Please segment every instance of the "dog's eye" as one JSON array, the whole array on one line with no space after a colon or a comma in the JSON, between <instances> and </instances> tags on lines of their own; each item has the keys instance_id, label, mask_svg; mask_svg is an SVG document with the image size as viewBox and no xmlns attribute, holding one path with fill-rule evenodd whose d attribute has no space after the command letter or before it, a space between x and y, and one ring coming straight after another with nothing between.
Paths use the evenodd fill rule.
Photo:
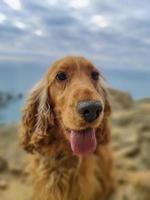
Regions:
<instances>
[{"instance_id":1,"label":"dog's eye","mask_svg":"<svg viewBox=\"0 0 150 200\"><path fill-rule=\"evenodd\" d=\"M58 74L56 76L57 80L63 81L67 79L67 75L63 72L58 72Z\"/></svg>"},{"instance_id":2,"label":"dog's eye","mask_svg":"<svg viewBox=\"0 0 150 200\"><path fill-rule=\"evenodd\" d=\"M94 70L91 74L92 79L94 80L98 80L99 78L99 73L95 71Z\"/></svg>"}]
</instances>

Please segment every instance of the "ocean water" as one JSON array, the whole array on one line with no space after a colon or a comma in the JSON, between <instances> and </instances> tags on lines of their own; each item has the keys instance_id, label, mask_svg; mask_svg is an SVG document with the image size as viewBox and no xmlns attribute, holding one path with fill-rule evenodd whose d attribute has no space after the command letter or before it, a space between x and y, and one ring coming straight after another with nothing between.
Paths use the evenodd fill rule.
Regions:
<instances>
[{"instance_id":1,"label":"ocean water","mask_svg":"<svg viewBox=\"0 0 150 200\"><path fill-rule=\"evenodd\" d=\"M21 62L16 64L17 63L8 63L10 64L3 62L5 63L0 63L0 91L5 91L10 92L16 94L21 93L25 96L28 91L37 81L41 79L47 68L48 64L46 63L28 63L22 64ZM132 70L126 70L110 69L102 68L101 70L103 75L106 79L107 83L110 85L114 88L121 90L126 91L130 93L134 99L138 99L148 97L150 97L150 71ZM22 100L12 101L7 107L0 109L0 123L9 123L18 121L20 118L20 112L22 105L24 101L24 97Z\"/></svg>"}]
</instances>

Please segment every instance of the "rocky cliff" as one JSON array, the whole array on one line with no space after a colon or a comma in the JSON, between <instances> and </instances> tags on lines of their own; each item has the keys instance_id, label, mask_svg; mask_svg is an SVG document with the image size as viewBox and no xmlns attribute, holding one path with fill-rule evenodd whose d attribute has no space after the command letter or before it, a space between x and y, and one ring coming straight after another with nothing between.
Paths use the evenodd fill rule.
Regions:
<instances>
[{"instance_id":1,"label":"rocky cliff","mask_svg":"<svg viewBox=\"0 0 150 200\"><path fill-rule=\"evenodd\" d=\"M15 101L22 99L23 95L21 93L17 94L12 93L8 92L4 92L0 91L0 108L6 107L10 102Z\"/></svg>"},{"instance_id":2,"label":"rocky cliff","mask_svg":"<svg viewBox=\"0 0 150 200\"><path fill-rule=\"evenodd\" d=\"M138 101L134 102L130 95L126 93L110 90L110 97L112 105L112 116L111 120L112 124L112 132L111 147L113 151L114 163L116 169L117 183L116 191L114 194L113 200L150 200L150 138L150 99L145 99Z\"/></svg>"}]
</instances>

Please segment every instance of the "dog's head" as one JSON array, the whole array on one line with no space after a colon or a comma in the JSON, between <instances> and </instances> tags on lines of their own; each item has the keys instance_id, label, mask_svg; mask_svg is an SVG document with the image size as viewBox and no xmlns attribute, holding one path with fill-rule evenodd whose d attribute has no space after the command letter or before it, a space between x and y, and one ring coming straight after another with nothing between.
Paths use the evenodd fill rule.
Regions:
<instances>
[{"instance_id":1,"label":"dog's head","mask_svg":"<svg viewBox=\"0 0 150 200\"><path fill-rule=\"evenodd\" d=\"M94 152L98 144L104 144L108 142L109 134L107 123L107 118L110 114L110 107L105 89L102 85L100 72L87 60L81 57L73 57L69 56L55 62L38 85L35 86L29 95L23 111L22 126L22 135L24 148L31 151L37 147L44 145L48 146L53 145L53 142L59 140L69 141L72 151L76 154L82 155Z\"/></svg>"}]
</instances>

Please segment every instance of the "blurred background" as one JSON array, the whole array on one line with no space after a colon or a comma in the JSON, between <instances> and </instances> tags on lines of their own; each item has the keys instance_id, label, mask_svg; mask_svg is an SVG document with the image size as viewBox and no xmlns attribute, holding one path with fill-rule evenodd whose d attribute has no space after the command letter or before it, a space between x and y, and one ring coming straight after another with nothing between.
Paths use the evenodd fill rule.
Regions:
<instances>
[{"instance_id":1,"label":"blurred background","mask_svg":"<svg viewBox=\"0 0 150 200\"><path fill-rule=\"evenodd\" d=\"M96 67L100 69L108 84L113 89L109 90L113 113L111 118L112 126L112 146L115 164L118 170L118 184L117 191L111 199L120 200L150 200L150 129L150 32L150 0L79 0L8 0L0 0L0 193L2 200L29 200L28 195L22 195L30 193L30 187L26 184L25 175L23 171L24 165L24 154L18 146L17 133L17 125L20 118L20 111L28 90L41 78L49 66L57 59L67 55L78 55L86 57L94 63Z\"/></svg>"},{"instance_id":2,"label":"blurred background","mask_svg":"<svg viewBox=\"0 0 150 200\"><path fill-rule=\"evenodd\" d=\"M1 106L0 113L0 122L8 122L17 121L20 117L19 113L22 102L20 100L33 85L36 82L41 78L46 69L50 66L53 61L66 55L82 55L89 59L101 70L107 81L112 87L122 90L127 91L132 95L134 99L138 99L150 96L150 91L148 87L150 84L150 61L149 57L150 47L150 4L148 0L125 0L127 1L111 0L102 1L96 0L69 0L47 0L43 1L31 0L1 0L0 3L0 105L6 105L6 100L15 99L15 101L9 101L7 107ZM2 97L3 93L7 93L6 97Z\"/></svg>"}]
</instances>

